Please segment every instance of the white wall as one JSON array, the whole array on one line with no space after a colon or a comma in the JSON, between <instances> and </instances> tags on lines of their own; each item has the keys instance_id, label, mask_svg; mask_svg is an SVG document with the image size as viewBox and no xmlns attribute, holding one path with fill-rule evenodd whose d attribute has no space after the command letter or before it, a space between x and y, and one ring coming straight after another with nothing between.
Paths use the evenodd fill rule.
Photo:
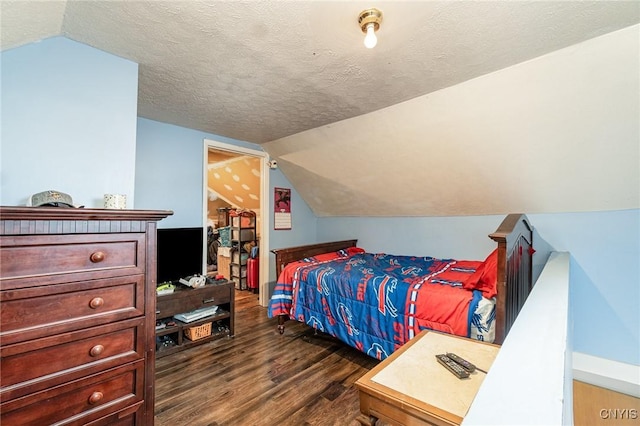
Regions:
<instances>
[{"instance_id":1,"label":"white wall","mask_svg":"<svg viewBox=\"0 0 640 426\"><path fill-rule=\"evenodd\" d=\"M137 98L137 64L62 37L56 37L37 43L1 52L2 86L1 102L2 106L0 200L1 205L25 205L31 194L52 189L70 194L75 204L90 207L103 207L103 194L108 193L127 194L129 208L134 206L134 187Z\"/></svg>"}]
</instances>

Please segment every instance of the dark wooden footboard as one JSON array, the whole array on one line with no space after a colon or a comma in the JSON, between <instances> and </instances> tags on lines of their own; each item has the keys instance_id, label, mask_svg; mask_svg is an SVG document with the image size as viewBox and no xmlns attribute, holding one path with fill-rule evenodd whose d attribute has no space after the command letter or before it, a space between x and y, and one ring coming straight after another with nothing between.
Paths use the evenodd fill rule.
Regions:
<instances>
[{"instance_id":1,"label":"dark wooden footboard","mask_svg":"<svg viewBox=\"0 0 640 426\"><path fill-rule=\"evenodd\" d=\"M494 343L501 344L523 305L532 287L533 228L524 214L508 214L495 232L488 236L497 243L498 257L498 293L496 303L496 335ZM287 263L291 262L320 254L356 246L358 240L354 239L270 250L275 254L277 277ZM284 330L284 323L286 316L280 315L278 325L281 334Z\"/></svg>"},{"instance_id":2,"label":"dark wooden footboard","mask_svg":"<svg viewBox=\"0 0 640 426\"><path fill-rule=\"evenodd\" d=\"M533 235L533 228L524 214L509 214L494 233L488 236L498 243L498 261L496 315L496 332L495 343L501 345L533 287L532 277Z\"/></svg>"}]
</instances>

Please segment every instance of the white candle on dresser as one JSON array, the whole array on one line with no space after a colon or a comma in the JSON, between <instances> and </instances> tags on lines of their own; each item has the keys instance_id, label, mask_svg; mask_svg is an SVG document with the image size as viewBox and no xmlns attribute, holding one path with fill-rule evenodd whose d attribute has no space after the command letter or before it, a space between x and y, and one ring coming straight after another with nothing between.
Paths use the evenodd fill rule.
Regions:
<instances>
[{"instance_id":1,"label":"white candle on dresser","mask_svg":"<svg viewBox=\"0 0 640 426\"><path fill-rule=\"evenodd\" d=\"M126 209L126 195L122 194L104 194L104 208L109 209Z\"/></svg>"}]
</instances>

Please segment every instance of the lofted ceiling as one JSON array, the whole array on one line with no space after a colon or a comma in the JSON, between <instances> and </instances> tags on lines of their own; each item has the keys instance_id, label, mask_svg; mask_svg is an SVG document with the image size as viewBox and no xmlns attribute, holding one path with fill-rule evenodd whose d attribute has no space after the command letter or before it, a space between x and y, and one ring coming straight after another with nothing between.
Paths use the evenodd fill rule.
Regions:
<instances>
[{"instance_id":1,"label":"lofted ceiling","mask_svg":"<svg viewBox=\"0 0 640 426\"><path fill-rule=\"evenodd\" d=\"M239 155L230 155L225 158L225 153L208 151L208 193L209 199L214 200L217 196L235 208L257 211L260 209L260 195L261 159L253 156Z\"/></svg>"},{"instance_id":2,"label":"lofted ceiling","mask_svg":"<svg viewBox=\"0 0 640 426\"><path fill-rule=\"evenodd\" d=\"M589 1L290 1L197 1L193 0L153 1L1 0L1 50L60 35L139 63L139 116L231 138L260 144L384 108L638 22L637 2ZM373 6L384 12L377 48L365 49L357 18L360 11Z\"/></svg>"},{"instance_id":3,"label":"lofted ceiling","mask_svg":"<svg viewBox=\"0 0 640 426\"><path fill-rule=\"evenodd\" d=\"M537 148L552 157L540 159L540 165L558 167L543 173L528 160L516 166L493 166L490 174L485 164L495 153L522 137L526 121L513 130L515 138L499 134L500 120L484 125L481 117L471 117L469 128L450 118L459 107L447 104L453 99L468 103L477 93L459 95L456 89L445 96L438 92L583 42L640 23L640 1L545 1L533 0L465 1L256 0L90 1L14 1L0 0L0 44L2 51L59 35L139 63L138 116L264 146L317 216L395 216L493 214L511 211L576 211L637 206L638 195L611 202L580 184L594 175L588 166L583 174L567 177L565 160L576 153L569 144L556 154L561 123L545 126L567 111L535 116L539 127L525 134ZM376 48L366 50L357 20L359 12L372 6L382 10L383 18ZM526 180L541 197L528 204L514 195L509 182L522 181L524 164ZM551 196L545 192L552 183L540 183L541 175L564 182ZM628 163L612 169L610 187L620 184L616 172L628 174ZM509 117L512 99L502 100L500 115ZM591 158L577 158L580 165L599 158L601 153L591 150ZM434 158L444 159L437 169L422 167ZM461 112L477 116L492 108ZM473 144L478 153L463 151ZM496 94L488 91L482 101ZM481 196L488 188L492 197ZM534 84L547 84L541 77ZM432 133L424 131L428 122Z\"/></svg>"}]
</instances>

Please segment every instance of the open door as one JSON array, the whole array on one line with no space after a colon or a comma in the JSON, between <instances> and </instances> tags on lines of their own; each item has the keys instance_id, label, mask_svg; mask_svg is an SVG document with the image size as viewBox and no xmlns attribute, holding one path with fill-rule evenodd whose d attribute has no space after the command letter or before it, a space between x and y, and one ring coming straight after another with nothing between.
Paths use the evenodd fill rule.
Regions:
<instances>
[{"instance_id":1,"label":"open door","mask_svg":"<svg viewBox=\"0 0 640 426\"><path fill-rule=\"evenodd\" d=\"M256 213L256 224L257 240L259 245L258 256L259 261L258 280L258 294L260 306L268 305L268 279L269 275L268 254L268 226L270 218L268 207L268 154L262 151L253 150L211 140L204 139L204 166L203 221L205 229L210 232L219 225L218 209L230 208L250 211ZM229 265L216 265L226 269Z\"/></svg>"}]
</instances>

